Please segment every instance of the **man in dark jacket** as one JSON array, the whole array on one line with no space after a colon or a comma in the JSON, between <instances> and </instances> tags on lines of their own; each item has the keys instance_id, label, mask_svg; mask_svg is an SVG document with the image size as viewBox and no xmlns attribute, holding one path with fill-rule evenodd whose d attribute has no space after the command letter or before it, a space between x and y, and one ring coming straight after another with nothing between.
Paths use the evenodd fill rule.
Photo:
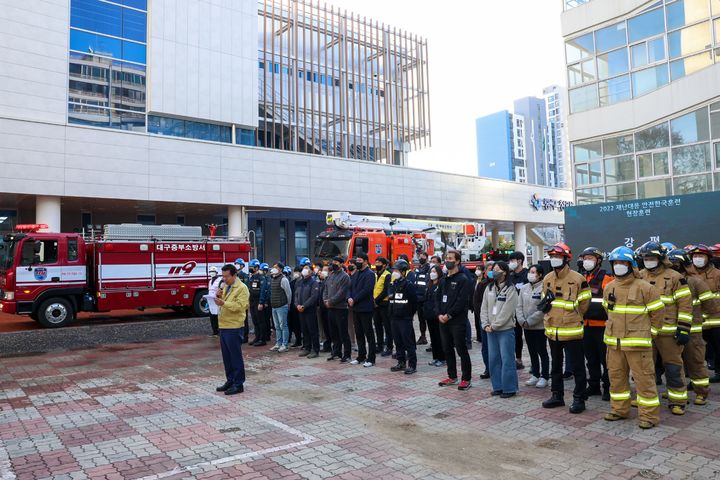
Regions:
<instances>
[{"instance_id":1,"label":"man in dark jacket","mask_svg":"<svg viewBox=\"0 0 720 480\"><path fill-rule=\"evenodd\" d=\"M296 280L295 286L294 301L295 307L298 313L302 331L303 349L299 356L306 356L309 358L317 358L320 350L317 313L317 307L320 300L320 289L318 281L313 277L311 267L308 260L308 264L302 266L301 274L301 278Z\"/></svg>"},{"instance_id":2,"label":"man in dark jacket","mask_svg":"<svg viewBox=\"0 0 720 480\"><path fill-rule=\"evenodd\" d=\"M413 319L417 305L417 295L414 283L407 279L410 266L406 260L400 259L395 263L389 290L389 313L392 324L392 330L395 342L397 364L390 369L394 372L401 371L408 375L416 372L417 365L416 344L413 325Z\"/></svg>"},{"instance_id":3,"label":"man in dark jacket","mask_svg":"<svg viewBox=\"0 0 720 480\"><path fill-rule=\"evenodd\" d=\"M330 268L331 272L326 281L323 293L323 300L325 305L328 309L330 333L332 344L332 353L328 360L331 361L340 358L342 363L349 363L351 359L351 345L348 328L348 297L350 285L350 276L342 269L343 261L342 257L334 257Z\"/></svg>"},{"instance_id":4,"label":"man in dark jacket","mask_svg":"<svg viewBox=\"0 0 720 480\"><path fill-rule=\"evenodd\" d=\"M376 358L376 342L373 327L373 320L374 302L373 293L375 285L375 276L368 264L368 256L360 252L355 260L356 271L351 277L351 283L348 304L353 312L353 320L358 350L358 356L350 364L363 364L366 368L374 365Z\"/></svg>"},{"instance_id":5,"label":"man in dark jacket","mask_svg":"<svg viewBox=\"0 0 720 480\"><path fill-rule=\"evenodd\" d=\"M508 265L510 269L510 273L508 279L508 283L514 285L518 292L528 281L527 277L528 269L524 267L525 256L522 252L516 251L508 256ZM523 327L515 320L515 343L516 369L523 369L522 357L523 345Z\"/></svg>"},{"instance_id":6,"label":"man in dark jacket","mask_svg":"<svg viewBox=\"0 0 720 480\"><path fill-rule=\"evenodd\" d=\"M254 346L266 346L266 329L265 314L263 311L263 303L265 300L264 277L259 270L260 263L256 258L249 261L249 270L250 274L246 284L248 286L250 297L250 311L254 325L255 335L254 341L249 345Z\"/></svg>"},{"instance_id":7,"label":"man in dark jacket","mask_svg":"<svg viewBox=\"0 0 720 480\"><path fill-rule=\"evenodd\" d=\"M318 321L321 329L320 333L323 338L321 353L329 353L332 351L331 346L329 320L328 310L324 303L323 298L326 281L329 275L329 266L323 266L322 269L318 269L317 275L315 277L319 284L318 315Z\"/></svg>"},{"instance_id":8,"label":"man in dark jacket","mask_svg":"<svg viewBox=\"0 0 720 480\"><path fill-rule=\"evenodd\" d=\"M473 282L464 274L460 272L461 255L458 251L450 250L446 255L445 265L448 271L447 276L442 279L437 298L440 327L440 332L446 356L448 378L438 383L442 386L456 385L458 381L457 376L456 351L461 360L462 377L458 390L468 390L471 386L471 379L472 367L470 357L465 340L468 317L468 300L473 290Z\"/></svg>"},{"instance_id":9,"label":"man in dark jacket","mask_svg":"<svg viewBox=\"0 0 720 480\"><path fill-rule=\"evenodd\" d=\"M298 265L293 269L292 273L289 277L290 285L293 298L293 302L290 307L288 315L288 325L290 334L295 336L295 340L291 347L299 347L303 345L301 337L302 333L302 327L300 322L299 313L294 302L295 295L295 291L297 284L301 279L302 266Z\"/></svg>"},{"instance_id":10,"label":"man in dark jacket","mask_svg":"<svg viewBox=\"0 0 720 480\"><path fill-rule=\"evenodd\" d=\"M415 271L415 285L417 293L418 303L417 311L420 331L420 336L417 341L417 345L424 345L428 344L426 336L427 326L424 307L425 295L429 281L430 264L428 262L428 256L426 252L421 252L419 256L419 267Z\"/></svg>"}]
</instances>

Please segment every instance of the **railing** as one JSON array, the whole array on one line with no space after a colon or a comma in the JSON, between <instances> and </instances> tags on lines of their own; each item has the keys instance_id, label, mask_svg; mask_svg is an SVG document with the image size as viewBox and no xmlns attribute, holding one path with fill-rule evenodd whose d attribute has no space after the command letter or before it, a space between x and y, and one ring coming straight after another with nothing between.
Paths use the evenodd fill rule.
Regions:
<instances>
[{"instance_id":1,"label":"railing","mask_svg":"<svg viewBox=\"0 0 720 480\"><path fill-rule=\"evenodd\" d=\"M587 3L593 0L562 0L563 6L563 10L566 11Z\"/></svg>"}]
</instances>

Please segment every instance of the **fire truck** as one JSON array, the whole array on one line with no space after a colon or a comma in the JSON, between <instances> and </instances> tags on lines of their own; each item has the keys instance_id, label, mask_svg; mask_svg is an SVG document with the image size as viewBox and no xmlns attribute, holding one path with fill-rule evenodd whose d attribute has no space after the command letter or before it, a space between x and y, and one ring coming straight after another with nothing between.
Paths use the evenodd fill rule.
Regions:
<instances>
[{"instance_id":1,"label":"fire truck","mask_svg":"<svg viewBox=\"0 0 720 480\"><path fill-rule=\"evenodd\" d=\"M416 260L419 253L424 251L431 255L441 253L446 247L455 248L461 251L463 261L471 268L482 260L482 250L485 244L486 233L484 224L439 221L356 215L346 212L327 212L326 223L331 227L318 235L315 243L314 260L315 264L327 264L333 257L340 256L348 261L361 253L367 253L371 266L378 257L385 257L392 263L402 254L406 254L410 260Z\"/></svg>"},{"instance_id":2,"label":"fire truck","mask_svg":"<svg viewBox=\"0 0 720 480\"><path fill-rule=\"evenodd\" d=\"M0 238L0 312L30 316L45 327L54 328L69 325L79 312L106 312L119 309L140 309L158 307L191 312L196 315L208 314L206 298L210 266L220 267L239 258L247 260L252 246L245 238L235 239L207 238L202 235L202 228L171 225L149 226L132 224L106 225L101 233L45 233L46 225L17 225L14 232Z\"/></svg>"}]
</instances>

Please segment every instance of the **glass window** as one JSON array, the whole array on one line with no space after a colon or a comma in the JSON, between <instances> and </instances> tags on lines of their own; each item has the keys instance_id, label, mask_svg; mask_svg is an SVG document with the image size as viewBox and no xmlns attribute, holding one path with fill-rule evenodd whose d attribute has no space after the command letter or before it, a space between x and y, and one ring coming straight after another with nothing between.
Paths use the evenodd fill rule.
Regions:
<instances>
[{"instance_id":1,"label":"glass window","mask_svg":"<svg viewBox=\"0 0 720 480\"><path fill-rule=\"evenodd\" d=\"M569 80L570 87L596 80L595 62L591 59L568 67Z\"/></svg>"},{"instance_id":2,"label":"glass window","mask_svg":"<svg viewBox=\"0 0 720 480\"><path fill-rule=\"evenodd\" d=\"M716 143L714 144L715 154L715 167L716 169L720 169L720 143Z\"/></svg>"},{"instance_id":3,"label":"glass window","mask_svg":"<svg viewBox=\"0 0 720 480\"><path fill-rule=\"evenodd\" d=\"M598 86L599 92L599 105L602 106L613 104L627 100L631 98L631 94L630 79L628 74L605 81L599 82Z\"/></svg>"},{"instance_id":4,"label":"glass window","mask_svg":"<svg viewBox=\"0 0 720 480\"><path fill-rule=\"evenodd\" d=\"M255 146L256 142L255 143L256 138L255 131L250 129L241 128L237 127L236 130L236 143L243 145Z\"/></svg>"},{"instance_id":5,"label":"glass window","mask_svg":"<svg viewBox=\"0 0 720 480\"><path fill-rule=\"evenodd\" d=\"M142 42L146 42L147 38L147 14L144 12L140 12L129 9L123 9L122 36L125 38Z\"/></svg>"},{"instance_id":6,"label":"glass window","mask_svg":"<svg viewBox=\"0 0 720 480\"><path fill-rule=\"evenodd\" d=\"M630 42L632 43L658 34L664 32L665 28L663 8L659 8L642 14L628 20L628 37Z\"/></svg>"},{"instance_id":7,"label":"glass window","mask_svg":"<svg viewBox=\"0 0 720 480\"><path fill-rule=\"evenodd\" d=\"M602 158L602 146L601 141L593 141L586 143L573 145L574 159L575 163L586 162L590 160Z\"/></svg>"},{"instance_id":8,"label":"glass window","mask_svg":"<svg viewBox=\"0 0 720 480\"><path fill-rule=\"evenodd\" d=\"M708 18L710 14L709 4L707 0L679 0L666 6L667 29L672 30L697 21Z\"/></svg>"},{"instance_id":9,"label":"glass window","mask_svg":"<svg viewBox=\"0 0 720 480\"><path fill-rule=\"evenodd\" d=\"M85 53L90 53L103 56L117 58L122 58L122 41L118 39L108 37L101 35L71 29L70 34L70 49Z\"/></svg>"},{"instance_id":10,"label":"glass window","mask_svg":"<svg viewBox=\"0 0 720 480\"><path fill-rule=\"evenodd\" d=\"M576 166L576 182L580 185L594 184L601 183L601 169L600 162L593 162L588 164L580 164Z\"/></svg>"},{"instance_id":11,"label":"glass window","mask_svg":"<svg viewBox=\"0 0 720 480\"><path fill-rule=\"evenodd\" d=\"M633 145L633 139L632 135L615 137L603 140L603 150L605 156L612 156L633 153L634 150Z\"/></svg>"},{"instance_id":12,"label":"glass window","mask_svg":"<svg viewBox=\"0 0 720 480\"><path fill-rule=\"evenodd\" d=\"M712 44L712 36L709 21L676 31L668 34L668 51L670 59L681 57L696 52L710 48Z\"/></svg>"},{"instance_id":13,"label":"glass window","mask_svg":"<svg viewBox=\"0 0 720 480\"><path fill-rule=\"evenodd\" d=\"M639 182L638 185L638 198L641 199L661 197L672 195L672 187L670 179L662 179L658 180L654 180Z\"/></svg>"},{"instance_id":14,"label":"glass window","mask_svg":"<svg viewBox=\"0 0 720 480\"><path fill-rule=\"evenodd\" d=\"M700 109L680 117L674 119L670 121L671 131L671 139L673 145L681 145L691 143L706 141L709 139L708 111L706 107Z\"/></svg>"},{"instance_id":15,"label":"glass window","mask_svg":"<svg viewBox=\"0 0 720 480\"><path fill-rule=\"evenodd\" d=\"M68 261L78 261L78 239L68 239L67 244L67 251L68 249L67 258Z\"/></svg>"},{"instance_id":16,"label":"glass window","mask_svg":"<svg viewBox=\"0 0 720 480\"><path fill-rule=\"evenodd\" d=\"M592 188L578 189L576 192L576 196L578 205L601 203L605 202L604 201L604 193L602 187Z\"/></svg>"},{"instance_id":17,"label":"glass window","mask_svg":"<svg viewBox=\"0 0 720 480\"><path fill-rule=\"evenodd\" d=\"M704 174L702 175L696 175L684 177L678 177L673 179L674 189L674 195L680 195L704 192L711 190L711 174Z\"/></svg>"},{"instance_id":18,"label":"glass window","mask_svg":"<svg viewBox=\"0 0 720 480\"><path fill-rule=\"evenodd\" d=\"M286 263L287 253L287 226L286 228L287 222L285 221L279 221L279 258L281 263Z\"/></svg>"},{"instance_id":19,"label":"glass window","mask_svg":"<svg viewBox=\"0 0 720 480\"><path fill-rule=\"evenodd\" d=\"M720 110L714 110L715 106L720 107L720 104L717 103L710 106L711 111L710 116L710 121L712 134L712 138L716 139L720 138Z\"/></svg>"},{"instance_id":20,"label":"glass window","mask_svg":"<svg viewBox=\"0 0 720 480\"><path fill-rule=\"evenodd\" d=\"M625 21L617 24L606 27L595 32L595 41L598 52L602 52L607 51L625 44L627 43L626 36L626 28Z\"/></svg>"},{"instance_id":21,"label":"glass window","mask_svg":"<svg viewBox=\"0 0 720 480\"><path fill-rule=\"evenodd\" d=\"M635 170L634 157L630 155L615 158L605 159L605 183L614 183L635 180Z\"/></svg>"},{"instance_id":22,"label":"glass window","mask_svg":"<svg viewBox=\"0 0 720 480\"><path fill-rule=\"evenodd\" d=\"M144 64L146 63L146 46L143 44L136 43L128 41L122 41L122 58L128 61Z\"/></svg>"},{"instance_id":23,"label":"glass window","mask_svg":"<svg viewBox=\"0 0 720 480\"><path fill-rule=\"evenodd\" d=\"M137 112L128 112L75 103L68 103L68 122L74 124L111 128L134 131L145 131L145 114Z\"/></svg>"},{"instance_id":24,"label":"glass window","mask_svg":"<svg viewBox=\"0 0 720 480\"><path fill-rule=\"evenodd\" d=\"M674 61L670 63L671 80L673 81L688 75L692 74L713 64L712 53L710 50L702 53Z\"/></svg>"},{"instance_id":25,"label":"glass window","mask_svg":"<svg viewBox=\"0 0 720 480\"><path fill-rule=\"evenodd\" d=\"M665 59L665 46L663 37L659 37L648 41L640 43L631 47L631 51L632 67L635 68L641 67L645 65L655 63Z\"/></svg>"},{"instance_id":26,"label":"glass window","mask_svg":"<svg viewBox=\"0 0 720 480\"><path fill-rule=\"evenodd\" d=\"M640 178L649 177L653 176L653 172L652 167L653 167L652 158L652 154L648 153L637 155L638 173Z\"/></svg>"},{"instance_id":27,"label":"glass window","mask_svg":"<svg viewBox=\"0 0 720 480\"><path fill-rule=\"evenodd\" d=\"M669 175L669 167L668 152L655 152L652 154L653 162L654 176Z\"/></svg>"},{"instance_id":28,"label":"glass window","mask_svg":"<svg viewBox=\"0 0 720 480\"><path fill-rule=\"evenodd\" d=\"M573 63L583 59L591 57L594 52L593 34L589 33L566 42L566 54L568 63Z\"/></svg>"},{"instance_id":29,"label":"glass window","mask_svg":"<svg viewBox=\"0 0 720 480\"><path fill-rule=\"evenodd\" d=\"M720 15L720 0L711 0L711 8L713 16L718 15Z\"/></svg>"},{"instance_id":30,"label":"glass window","mask_svg":"<svg viewBox=\"0 0 720 480\"><path fill-rule=\"evenodd\" d=\"M715 43L716 45L720 44L720 18L718 18L714 20L713 25L714 23Z\"/></svg>"},{"instance_id":31,"label":"glass window","mask_svg":"<svg viewBox=\"0 0 720 480\"><path fill-rule=\"evenodd\" d=\"M716 191L720 190L720 172L714 174L714 190Z\"/></svg>"},{"instance_id":32,"label":"glass window","mask_svg":"<svg viewBox=\"0 0 720 480\"><path fill-rule=\"evenodd\" d=\"M576 113L592 109L598 107L598 96L597 85L593 84L588 86L570 90L569 95L570 107L571 113Z\"/></svg>"},{"instance_id":33,"label":"glass window","mask_svg":"<svg viewBox=\"0 0 720 480\"><path fill-rule=\"evenodd\" d=\"M131 7L143 10L147 10L147 0L122 0L121 4Z\"/></svg>"},{"instance_id":34,"label":"glass window","mask_svg":"<svg viewBox=\"0 0 720 480\"><path fill-rule=\"evenodd\" d=\"M39 252L35 254L35 241L29 240L23 243L21 255L21 265L26 266L42 264L52 264L57 263L58 253L58 240L39 240L40 248Z\"/></svg>"},{"instance_id":35,"label":"glass window","mask_svg":"<svg viewBox=\"0 0 720 480\"><path fill-rule=\"evenodd\" d=\"M299 260L299 257L309 256L308 222L295 222L295 250L296 260Z\"/></svg>"},{"instance_id":36,"label":"glass window","mask_svg":"<svg viewBox=\"0 0 720 480\"><path fill-rule=\"evenodd\" d=\"M652 149L668 147L669 145L669 131L667 122L647 128L639 132L635 133L635 141L636 151L652 150Z\"/></svg>"},{"instance_id":37,"label":"glass window","mask_svg":"<svg viewBox=\"0 0 720 480\"><path fill-rule=\"evenodd\" d=\"M70 26L118 37L122 37L122 7L110 3L102 2L98 0L72 0L71 5L71 13Z\"/></svg>"},{"instance_id":38,"label":"glass window","mask_svg":"<svg viewBox=\"0 0 720 480\"><path fill-rule=\"evenodd\" d=\"M704 144L673 148L672 155L673 171L674 175L679 175L709 171L711 168L710 144Z\"/></svg>"},{"instance_id":39,"label":"glass window","mask_svg":"<svg viewBox=\"0 0 720 480\"><path fill-rule=\"evenodd\" d=\"M661 65L636 72L632 74L633 91L635 96L639 96L648 93L661 87L668 83L668 69L666 64L661 64Z\"/></svg>"},{"instance_id":40,"label":"glass window","mask_svg":"<svg viewBox=\"0 0 720 480\"><path fill-rule=\"evenodd\" d=\"M600 55L597 58L598 70L598 79L604 79L628 72L628 63L627 48L622 48L617 50Z\"/></svg>"},{"instance_id":41,"label":"glass window","mask_svg":"<svg viewBox=\"0 0 720 480\"><path fill-rule=\"evenodd\" d=\"M628 183L626 184L613 185L605 187L606 193L606 202L611 202L628 200L632 200L636 199L636 188L635 183Z\"/></svg>"}]
</instances>

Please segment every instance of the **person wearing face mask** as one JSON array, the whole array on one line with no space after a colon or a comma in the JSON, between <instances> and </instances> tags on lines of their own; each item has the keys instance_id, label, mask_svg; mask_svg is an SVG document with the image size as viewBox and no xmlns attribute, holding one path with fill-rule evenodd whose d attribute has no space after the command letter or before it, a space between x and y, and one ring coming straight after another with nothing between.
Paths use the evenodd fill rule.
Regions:
<instances>
[{"instance_id":1,"label":"person wearing face mask","mask_svg":"<svg viewBox=\"0 0 720 480\"><path fill-rule=\"evenodd\" d=\"M443 277L442 268L438 265L433 265L430 270L428 276L428 282L423 303L424 315L427 320L427 325L430 338L430 350L432 353L432 360L427 364L437 367L444 367L446 364L444 351L442 347L442 341L440 336L437 305L435 300L437 296L441 278Z\"/></svg>"},{"instance_id":2,"label":"person wearing face mask","mask_svg":"<svg viewBox=\"0 0 720 480\"><path fill-rule=\"evenodd\" d=\"M237 258L234 262L237 272L237 278L244 284L249 288L249 275L244 271L245 267L245 261L241 258ZM250 320L249 309L246 313L246 321L244 325L244 333L242 343L249 343L250 325Z\"/></svg>"},{"instance_id":3,"label":"person wearing face mask","mask_svg":"<svg viewBox=\"0 0 720 480\"><path fill-rule=\"evenodd\" d=\"M301 277L296 280L294 298L295 309L298 313L299 319L301 325L303 346L299 356L310 358L318 358L320 349L317 310L320 298L320 287L318 282L312 274L311 263L307 257L300 260L301 273Z\"/></svg>"},{"instance_id":4,"label":"person wearing face mask","mask_svg":"<svg viewBox=\"0 0 720 480\"><path fill-rule=\"evenodd\" d=\"M603 339L607 318L607 314L602 305L602 299L605 288L614 278L601 268L605 254L599 249L595 247L588 247L582 253L580 257L582 261L582 269L591 291L592 297L590 305L584 316L584 330L583 345L588 373L588 387L586 391L587 396L601 395L602 400L610 401L609 382L606 361L606 347Z\"/></svg>"},{"instance_id":5,"label":"person wearing face mask","mask_svg":"<svg viewBox=\"0 0 720 480\"><path fill-rule=\"evenodd\" d=\"M481 310L481 316L482 326L487 335L489 359L490 379L492 383L492 396L498 395L502 398L510 398L516 395L518 390L518 379L514 353L514 332L515 316L518 303L518 293L515 285L509 282L511 272L507 263L499 261L493 266L493 281L485 290Z\"/></svg>"},{"instance_id":6,"label":"person wearing face mask","mask_svg":"<svg viewBox=\"0 0 720 480\"><path fill-rule=\"evenodd\" d=\"M391 330L393 334L395 343L397 364L390 369L394 372L403 371L406 375L415 374L417 366L416 344L413 323L413 319L417 305L417 296L414 283L407 278L410 271L410 265L405 259L398 259L394 265L394 269L391 275L391 283L388 291L389 303L388 311L392 324Z\"/></svg>"},{"instance_id":7,"label":"person wearing face mask","mask_svg":"<svg viewBox=\"0 0 720 480\"><path fill-rule=\"evenodd\" d=\"M667 381L667 393L671 412L676 415L683 415L688 398L687 393L682 355L685 345L689 344L692 319L692 303L691 292L684 277L670 267L669 261L665 264L667 250L657 242L651 242L644 243L640 248L638 254L644 263L644 268L640 273L640 277L658 289L665 307L663 322L652 326L652 331L654 339L653 344L661 356Z\"/></svg>"},{"instance_id":8,"label":"person wearing face mask","mask_svg":"<svg viewBox=\"0 0 720 480\"><path fill-rule=\"evenodd\" d=\"M516 319L524 330L527 345L531 362L531 378L524 384L540 388L547 388L549 377L549 357L547 349L547 339L544 333L544 314L536 308L542 297L543 280L544 272L542 265L532 265L528 271L528 282L520 289L518 303L516 311Z\"/></svg>"},{"instance_id":9,"label":"person wearing face mask","mask_svg":"<svg viewBox=\"0 0 720 480\"><path fill-rule=\"evenodd\" d=\"M266 324L262 307L264 300L264 276L259 272L260 262L256 259L251 259L248 264L249 272L249 277L247 283L249 291L249 297L250 311L255 333L254 341L249 345L254 346L266 346L266 332L265 330Z\"/></svg>"},{"instance_id":10,"label":"person wearing face mask","mask_svg":"<svg viewBox=\"0 0 720 480\"><path fill-rule=\"evenodd\" d=\"M494 262L489 260L485 265L479 265L476 269L476 279L473 295L473 311L475 319L476 332L477 336L477 341L481 343L481 355L483 360L484 370L480 375L479 379L486 379L490 378L488 351L487 332L482 328L481 315L480 315L485 291L487 287L492 281L492 274Z\"/></svg>"},{"instance_id":11,"label":"person wearing face mask","mask_svg":"<svg viewBox=\"0 0 720 480\"><path fill-rule=\"evenodd\" d=\"M508 282L516 287L517 292L529 281L527 280L528 269L524 267L525 256L522 252L516 251L508 255L508 264L510 271ZM516 369L524 369L524 365L522 361L523 343L523 329L516 318L515 325L515 347Z\"/></svg>"},{"instance_id":12,"label":"person wearing face mask","mask_svg":"<svg viewBox=\"0 0 720 480\"><path fill-rule=\"evenodd\" d=\"M376 280L373 292L375 306L374 313L374 323L377 343L376 352L381 352L381 356L386 357L392 355L393 348L393 344L390 320L388 314L388 290L390 282L390 274L387 270L388 260L383 257L378 257L375 261L375 270Z\"/></svg>"},{"instance_id":13,"label":"person wearing face mask","mask_svg":"<svg viewBox=\"0 0 720 480\"><path fill-rule=\"evenodd\" d=\"M430 265L428 262L428 257L427 252L421 252L419 255L419 266L415 270L415 283L418 299L418 307L417 309L420 332L420 336L417 341L417 345L424 345L428 344L426 335L427 329L427 323L424 306L425 296L429 280Z\"/></svg>"},{"instance_id":14,"label":"person wearing face mask","mask_svg":"<svg viewBox=\"0 0 720 480\"><path fill-rule=\"evenodd\" d=\"M544 319L545 333L549 340L551 355L551 385L552 397L542 403L544 408L557 408L565 405L564 398L563 365L565 354L570 357L574 375L573 403L569 409L570 413L577 414L585 411L585 401L586 379L583 349L583 317L589 308L591 293L587 282L581 274L570 269L569 263L572 258L572 254L568 246L559 242L547 251L553 270L543 279L543 298L538 307L545 315Z\"/></svg>"},{"instance_id":15,"label":"person wearing face mask","mask_svg":"<svg viewBox=\"0 0 720 480\"><path fill-rule=\"evenodd\" d=\"M334 257L330 266L331 272L327 279L323 293L323 300L328 310L329 323L332 346L332 352L327 361L331 361L339 358L342 364L351 362L351 343L348 328L348 302L350 283L350 278L342 267L344 258L340 257Z\"/></svg>"},{"instance_id":16,"label":"person wearing face mask","mask_svg":"<svg viewBox=\"0 0 720 480\"><path fill-rule=\"evenodd\" d=\"M316 267L316 277L319 287L318 321L320 330L319 333L322 340L322 344L321 353L329 353L333 350L331 348L330 331L328 310L323 301L324 290L326 285L326 280L329 275L329 267L325 264L322 268Z\"/></svg>"},{"instance_id":17,"label":"person wearing face mask","mask_svg":"<svg viewBox=\"0 0 720 480\"><path fill-rule=\"evenodd\" d=\"M636 270L637 265L633 251L629 248L623 246L613 249L608 258L616 278L604 289L603 305L608 315L604 339L607 346L607 363L610 381L611 411L604 418L608 421L617 421L629 418L631 403L631 392L629 380L631 373L636 385L639 423L640 428L647 429L657 426L660 420L659 411L660 403L655 382L654 356L652 346L652 326L662 325L664 314L664 306L659 289L642 279Z\"/></svg>"},{"instance_id":18,"label":"person wearing face mask","mask_svg":"<svg viewBox=\"0 0 720 480\"><path fill-rule=\"evenodd\" d=\"M299 317L299 313L294 302L295 294L297 283L301 278L302 267L298 264L291 272L289 276L289 280L291 289L293 302L290 304L288 315L288 326L291 336L295 336L295 342L289 347L295 348L303 346L301 337L302 333L302 329Z\"/></svg>"},{"instance_id":19,"label":"person wearing face mask","mask_svg":"<svg viewBox=\"0 0 720 480\"><path fill-rule=\"evenodd\" d=\"M210 278L208 286L208 295L212 296L212 298L216 297L217 293L223 286L223 279L219 272L218 268L215 266L210 266L208 270L209 276ZM210 336L219 337L218 316L218 308L213 302L209 302L210 321L212 332Z\"/></svg>"},{"instance_id":20,"label":"person wearing face mask","mask_svg":"<svg viewBox=\"0 0 720 480\"><path fill-rule=\"evenodd\" d=\"M284 265L281 263L275 263L270 271L271 283L270 305L272 310L272 316L275 328L276 336L276 343L270 350L282 353L288 350L289 337L288 320L288 313L289 307L292 302L292 293L289 281L283 271Z\"/></svg>"},{"instance_id":21,"label":"person wearing face mask","mask_svg":"<svg viewBox=\"0 0 720 480\"><path fill-rule=\"evenodd\" d=\"M458 390L468 390L471 386L472 365L466 342L466 325L468 321L468 299L473 290L473 282L464 274L460 271L461 253L452 249L446 253L445 266L448 272L441 282L436 299L440 332L446 359L448 377L438 383L442 387L457 385ZM462 378L458 385L458 380L456 358L456 351L461 361Z\"/></svg>"},{"instance_id":22,"label":"person wearing face mask","mask_svg":"<svg viewBox=\"0 0 720 480\"><path fill-rule=\"evenodd\" d=\"M353 264L356 268L356 273L351 276L350 289L348 303L352 311L354 328L358 349L358 356L350 364L361 364L365 367L372 367L376 360L376 341L373 326L374 301L373 294L375 286L375 276L368 264L368 255L361 253L356 256Z\"/></svg>"},{"instance_id":23,"label":"person wearing face mask","mask_svg":"<svg viewBox=\"0 0 720 480\"><path fill-rule=\"evenodd\" d=\"M263 284L262 282L261 305L259 308L261 308L263 317L265 321L265 341L270 343L272 334L275 330L274 323L272 318L270 302L271 292L271 277L269 273L270 267L267 263L260 263L260 271L262 274Z\"/></svg>"},{"instance_id":24,"label":"person wearing face mask","mask_svg":"<svg viewBox=\"0 0 720 480\"><path fill-rule=\"evenodd\" d=\"M703 244L689 245L685 249L692 261L692 266L687 270L691 276L696 276L707 283L716 298L720 298L720 271L710 261L713 255L711 249L707 246ZM720 351L720 312L715 312L715 314L708 316L703 323L703 336L708 344L708 350L712 349L716 356ZM717 383L720 379L720 364L716 361L714 362L715 374L710 380L710 383Z\"/></svg>"}]
</instances>

